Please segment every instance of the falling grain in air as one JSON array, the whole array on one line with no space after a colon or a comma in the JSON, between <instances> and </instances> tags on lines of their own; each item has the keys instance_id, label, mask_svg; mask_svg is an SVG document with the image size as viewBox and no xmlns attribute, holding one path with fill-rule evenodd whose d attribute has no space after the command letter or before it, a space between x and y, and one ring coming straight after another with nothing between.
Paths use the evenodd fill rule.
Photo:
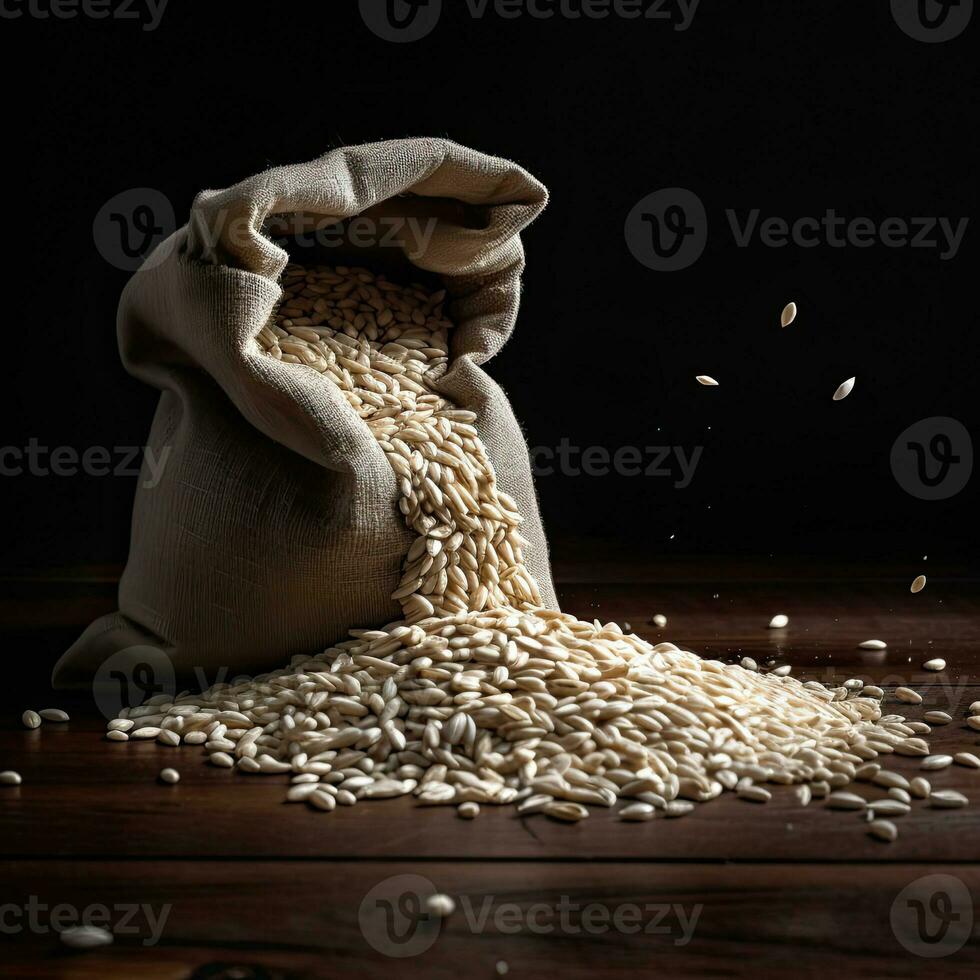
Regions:
<instances>
[{"instance_id":1,"label":"falling grain in air","mask_svg":"<svg viewBox=\"0 0 980 980\"><path fill-rule=\"evenodd\" d=\"M855 384L856 378L852 377L840 385L835 392L833 396L833 401L840 401L847 397L851 392Z\"/></svg>"},{"instance_id":2,"label":"falling grain in air","mask_svg":"<svg viewBox=\"0 0 980 980\"><path fill-rule=\"evenodd\" d=\"M911 593L915 594L923 590L927 581L926 575L918 575L913 581L910 588Z\"/></svg>"},{"instance_id":3,"label":"falling grain in air","mask_svg":"<svg viewBox=\"0 0 980 980\"><path fill-rule=\"evenodd\" d=\"M781 629L787 627L789 620L785 614L778 614L773 616L769 624L769 629Z\"/></svg>"},{"instance_id":4,"label":"falling grain in air","mask_svg":"<svg viewBox=\"0 0 980 980\"><path fill-rule=\"evenodd\" d=\"M709 376L705 375L699 375L696 379L701 385L708 386L718 386L719 383L713 378Z\"/></svg>"},{"instance_id":5,"label":"falling grain in air","mask_svg":"<svg viewBox=\"0 0 980 980\"><path fill-rule=\"evenodd\" d=\"M797 315L797 305L793 302L789 302L784 308L781 315L781 326L784 328L790 325L795 319Z\"/></svg>"}]
</instances>

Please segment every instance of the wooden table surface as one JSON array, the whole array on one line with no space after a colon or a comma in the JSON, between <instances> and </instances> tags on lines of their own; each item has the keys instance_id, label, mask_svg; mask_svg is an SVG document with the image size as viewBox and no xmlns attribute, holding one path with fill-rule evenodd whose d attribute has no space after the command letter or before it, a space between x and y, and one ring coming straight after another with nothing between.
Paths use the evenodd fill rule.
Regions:
<instances>
[{"instance_id":1,"label":"wooden table surface","mask_svg":"<svg viewBox=\"0 0 980 980\"><path fill-rule=\"evenodd\" d=\"M326 814L282 802L286 777L247 776L206 765L200 748L105 742L103 718L86 700L51 693L43 680L58 652L83 622L113 606L113 570L6 579L0 606L7 655L31 661L23 684L0 693L0 768L20 771L24 784L0 788L0 975L23 977L450 977L524 978L658 975L666 978L756 975L904 977L976 977L980 962L980 772L956 766L930 776L935 788L957 788L972 799L969 808L941 811L917 802L892 845L872 840L859 816L814 803L801 809L780 786L768 805L723 796L682 819L627 825L603 811L574 826L487 807L475 823L458 819L453 808L418 808L408 799L367 804ZM582 617L627 622L647 640L667 639L706 656L792 664L797 677L833 682L856 676L888 688L906 684L925 694L923 706L892 708L915 719L930 707L946 709L955 719L929 736L933 751L979 751L980 735L962 721L968 705L980 698L980 583L963 568L832 567L824 563L695 559L627 566L614 560L583 562L573 556L557 564L562 607ZM84 952L65 949L56 932L92 915L114 928L113 946ZM24 707L68 706L72 722L28 731L18 721ZM425 896L437 890L456 898L455 914L439 922L421 912ZM887 765L909 776L918 771L918 760L891 756ZM155 777L167 764L181 769L181 783L165 787ZM912 596L908 582L921 569L931 576L925 592ZM939 655L949 663L938 675L920 669L923 661ZM869 637L888 641L884 654L857 649ZM765 628L777 611L791 616L785 631ZM669 617L665 630L651 625L658 611ZM859 783L868 799L885 791Z\"/></svg>"}]
</instances>

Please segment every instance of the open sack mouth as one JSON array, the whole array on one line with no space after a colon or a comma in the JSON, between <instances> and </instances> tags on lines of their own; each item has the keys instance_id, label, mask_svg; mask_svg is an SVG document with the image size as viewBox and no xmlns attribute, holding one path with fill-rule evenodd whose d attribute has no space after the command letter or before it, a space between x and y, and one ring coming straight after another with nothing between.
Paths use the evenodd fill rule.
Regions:
<instances>
[{"instance_id":1,"label":"open sack mouth","mask_svg":"<svg viewBox=\"0 0 980 980\"><path fill-rule=\"evenodd\" d=\"M277 244L302 248L322 247L328 249L337 248L356 252L371 251L385 255L387 250L403 253L411 259L420 259L425 255L437 226L462 229L487 229L489 222L489 208L444 197L424 197L413 194L401 194L376 203L353 215L295 211L271 214L263 222L261 232Z\"/></svg>"},{"instance_id":2,"label":"open sack mouth","mask_svg":"<svg viewBox=\"0 0 980 980\"><path fill-rule=\"evenodd\" d=\"M521 513L523 538L510 546L515 556L525 548L528 568L486 583L487 602L508 596L556 605L526 445L506 397L482 366L500 350L515 328L524 262L520 233L547 202L544 188L517 165L441 140L421 139L343 148L307 164L274 168L227 189L199 193L181 238L181 250L131 278L120 305L120 345L127 370L163 391L149 445L170 446L167 469L152 492L136 497L130 558L120 586L120 612L94 622L55 669L58 684L77 684L133 644L151 644L165 653L180 677L223 664L235 674L255 672L334 643L351 629L392 620L400 611L402 566L419 524L449 525L436 511L463 503L463 510ZM499 507L461 480L416 521L406 521L403 478L378 438L394 414L415 411L423 430L430 416L482 442L477 468L512 501ZM431 588L420 596L459 596L460 581L429 581L440 569L421 576ZM424 458L434 477L449 461ZM456 526L442 540L456 542Z\"/></svg>"}]
</instances>

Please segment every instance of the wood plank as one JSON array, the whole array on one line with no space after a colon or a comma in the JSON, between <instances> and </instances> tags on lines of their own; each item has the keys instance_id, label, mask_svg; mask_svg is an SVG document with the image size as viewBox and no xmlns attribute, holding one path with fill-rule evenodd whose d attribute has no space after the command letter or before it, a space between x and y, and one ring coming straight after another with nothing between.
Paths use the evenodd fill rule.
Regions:
<instances>
[{"instance_id":1,"label":"wood plank","mask_svg":"<svg viewBox=\"0 0 980 980\"><path fill-rule=\"evenodd\" d=\"M659 866L611 863L300 862L111 862L11 861L0 864L4 885L4 968L17 977L313 977L414 978L497 977L497 963L507 963L509 978L610 978L740 976L847 977L975 977L980 963L980 947L965 940L974 926L980 887L980 866L854 864L849 866L692 864ZM117 932L113 947L81 953L63 950L51 926L54 905L63 928L93 914ZM914 902L948 894L953 920L944 933L941 920L927 916L920 934ZM436 890L454 897L457 910L441 922L425 915L424 900ZM216 964L275 972L205 972Z\"/></svg>"},{"instance_id":2,"label":"wood plank","mask_svg":"<svg viewBox=\"0 0 980 980\"><path fill-rule=\"evenodd\" d=\"M687 584L627 582L622 584L590 583L565 585L558 589L561 608L582 618L629 623L634 632L650 642L668 641L706 657L728 659L749 656L761 663L791 663L800 677L827 681L857 675L876 683L906 684L939 683L942 679L920 669L925 660L942 656L959 678L977 684L980 679L980 587L976 582L931 582L922 593L911 595L907 582L888 584L780 580L765 584L725 581L720 577ZM777 612L789 615L790 623L786 629L770 630L767 623ZM883 652L860 650L862 640L882 639L890 646ZM651 621L656 612L667 616L667 627L659 630Z\"/></svg>"},{"instance_id":3,"label":"wood plank","mask_svg":"<svg viewBox=\"0 0 980 980\"><path fill-rule=\"evenodd\" d=\"M103 742L97 718L81 709L86 699L51 694L41 681L31 686L8 686L0 695L9 708L0 714L0 767L21 770L26 785L0 791L0 853L8 855L238 855L399 858L411 856L476 858L792 860L831 855L838 859L948 860L980 858L980 829L973 808L941 814L920 805L901 822L901 839L888 849L869 841L851 816L795 807L781 788L764 808L727 798L700 808L686 819L625 828L602 812L575 828L540 819L518 820L510 807L496 813L486 807L477 832L445 809L422 811L406 801L367 805L328 816L282 804L282 777L250 777L218 770L201 762L201 750ZM712 564L699 560L680 569L690 581L565 585L562 604L577 614L627 621L650 641L667 638L703 654L792 663L797 677L833 682L855 675L876 683L907 684L927 694L924 708L894 707L913 718L927 707L941 707L959 719L971 701L980 699L980 582L932 577L926 591L913 597L894 576L865 581L807 580L806 576L831 574L826 567L778 562L770 581L765 568L741 561ZM56 597L23 583L7 602L21 604L20 622L43 626L53 603L65 603L77 588L78 601L104 600L108 583L80 585L55 577ZM71 705L74 722L27 733L16 721L24 706ZM931 736L934 749L977 750L978 737L959 721ZM956 788L979 800L978 774L956 767L933 778L936 786ZM178 764L184 777L179 787L162 788L154 781L160 767ZM58 631L39 630L33 665L45 670L46 643ZM892 645L883 653L859 651L856 643L870 637L883 637ZM921 670L922 660L938 653L950 662L938 675ZM768 619L778 610L792 617L788 630L767 630ZM915 760L893 758L888 764L908 775L917 771ZM667 630L653 628L649 617L661 610L669 616ZM6 638L36 635L7 629Z\"/></svg>"},{"instance_id":4,"label":"wood plank","mask_svg":"<svg viewBox=\"0 0 980 980\"><path fill-rule=\"evenodd\" d=\"M509 859L814 860L943 861L980 860L980 771L957 766L929 776L934 786L963 791L974 803L965 809L938 811L917 801L912 812L899 820L901 838L890 846L869 839L858 815L827 810L821 803L800 809L786 787L773 787L774 800L762 806L726 796L699 807L684 819L625 825L601 809L579 825L569 826L538 816L519 818L512 807L486 807L476 823L460 820L452 807L419 807L409 800L375 802L324 814L300 804L283 804L286 776L250 775L214 768L198 747L170 748L147 742L111 743L101 738L102 723L91 714L64 725L49 724L29 732L8 717L0 738L1 766L22 772L23 786L0 788L0 855L8 857L48 856L205 857L211 856L316 857ZM977 735L959 722L935 729L930 738L934 751L976 749ZM890 756L886 765L910 777L920 772L916 759ZM177 786L163 786L155 779L163 766L178 766L183 778ZM869 799L886 795L882 789L859 784ZM907 711L912 718L939 701L935 698ZM980 699L980 688L966 688L965 698Z\"/></svg>"},{"instance_id":5,"label":"wood plank","mask_svg":"<svg viewBox=\"0 0 980 980\"><path fill-rule=\"evenodd\" d=\"M980 583L974 580L932 580L922 593L911 595L907 581L822 581L808 578L809 571L784 565L777 580L732 580L733 561L713 569L699 566L699 579L688 581L596 580L558 584L561 608L582 618L628 622L635 632L652 642L668 640L702 655L721 657L750 656L763 662L774 659L821 672L831 665L841 673L852 671L880 679L890 676L929 679L919 667L924 660L940 655L974 683L980 683ZM91 620L115 608L113 587L69 582L46 585L42 583L3 583L0 593L0 632L37 652L45 682L52 662ZM884 639L890 646L885 654L859 650L858 643L871 638ZM788 629L770 631L766 625L777 611L791 617ZM656 629L651 620L657 612L668 616L667 629Z\"/></svg>"}]
</instances>

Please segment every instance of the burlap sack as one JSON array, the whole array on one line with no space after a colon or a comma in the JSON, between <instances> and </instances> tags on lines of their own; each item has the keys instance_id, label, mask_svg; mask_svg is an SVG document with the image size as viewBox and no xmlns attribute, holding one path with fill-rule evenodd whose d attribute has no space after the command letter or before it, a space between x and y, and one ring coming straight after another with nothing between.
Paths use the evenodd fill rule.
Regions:
<instances>
[{"instance_id":1,"label":"burlap sack","mask_svg":"<svg viewBox=\"0 0 980 980\"><path fill-rule=\"evenodd\" d=\"M122 649L147 644L164 650L180 674L258 671L286 663L293 654L321 650L354 627L374 627L400 617L400 607L388 597L398 584L400 565L412 539L397 508L396 481L380 447L326 376L264 356L254 338L274 309L287 253L266 234L274 215L352 217L377 208L389 213L428 202L439 216L424 247L412 242L412 263L442 278L451 298L446 310L454 323L450 366L437 387L455 402L478 413L478 428L504 488L521 505L530 567L547 605L557 607L525 443L506 396L481 367L507 340L515 326L524 256L519 233L545 207L546 189L519 166L440 139L410 139L335 150L309 163L273 168L226 190L201 192L187 224L153 254L125 288L118 314L119 345L126 370L162 391L148 443L158 461L167 452L161 479L152 489L140 482L134 506L130 555L119 589L119 611L95 621L60 660L53 676L57 687L87 683L108 658Z\"/></svg>"}]
</instances>

